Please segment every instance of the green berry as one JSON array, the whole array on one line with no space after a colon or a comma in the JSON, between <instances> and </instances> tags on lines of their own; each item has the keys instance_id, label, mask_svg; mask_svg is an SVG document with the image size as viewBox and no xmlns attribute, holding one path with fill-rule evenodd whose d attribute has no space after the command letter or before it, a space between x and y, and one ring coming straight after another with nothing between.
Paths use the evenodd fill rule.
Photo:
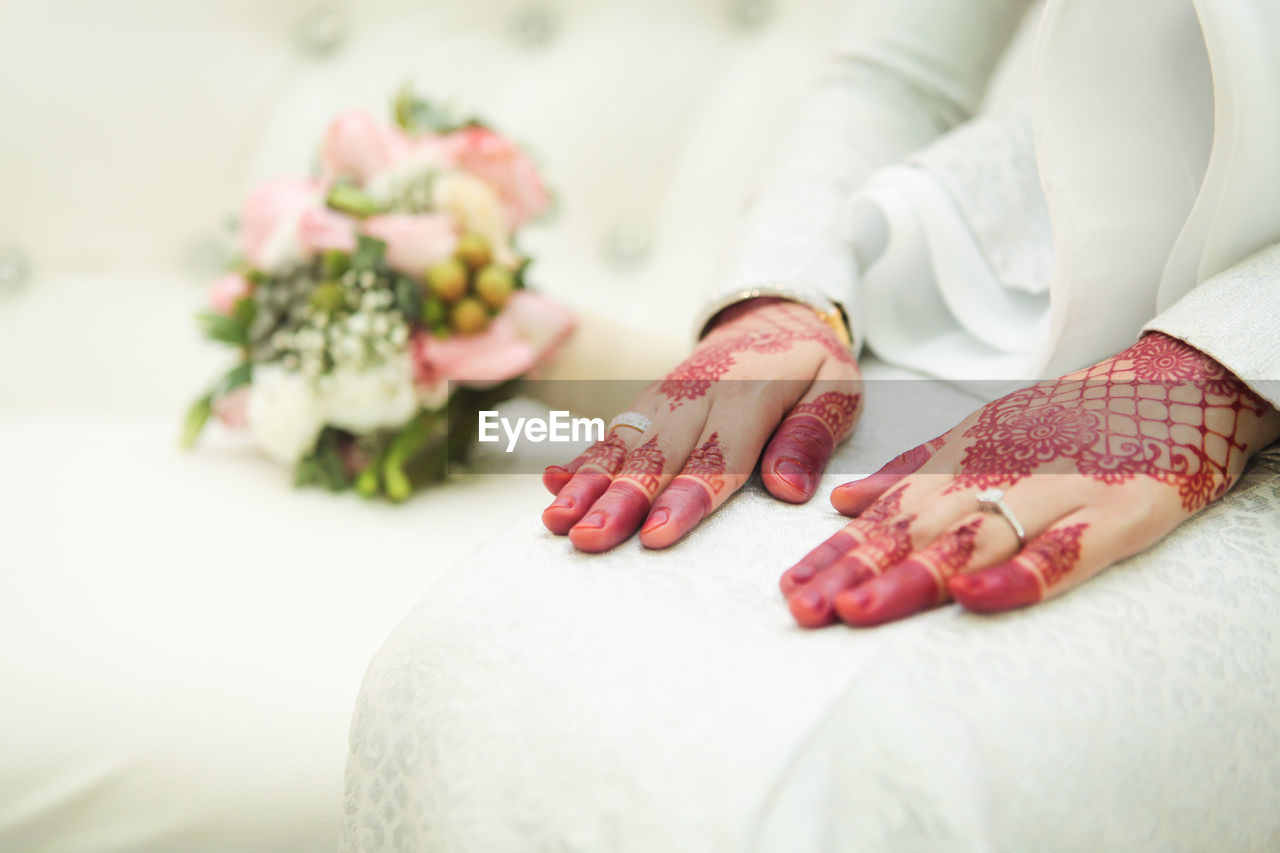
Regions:
<instances>
[{"instance_id":1,"label":"green berry","mask_svg":"<svg viewBox=\"0 0 1280 853\"><path fill-rule=\"evenodd\" d=\"M427 270L426 279L430 291L440 299L446 302L453 302L464 296L467 290L468 282L467 269L461 261L455 258L451 258L439 262L433 265Z\"/></svg>"},{"instance_id":2,"label":"green berry","mask_svg":"<svg viewBox=\"0 0 1280 853\"><path fill-rule=\"evenodd\" d=\"M467 233L460 238L455 251L455 256L460 259L471 269L478 269L490 263L492 256L490 244L484 237L476 233Z\"/></svg>"},{"instance_id":3,"label":"green berry","mask_svg":"<svg viewBox=\"0 0 1280 853\"><path fill-rule=\"evenodd\" d=\"M487 327L490 318L488 310L481 301L473 297L466 297L455 304L451 313L452 329L459 334L474 334L482 331Z\"/></svg>"},{"instance_id":4,"label":"green berry","mask_svg":"<svg viewBox=\"0 0 1280 853\"><path fill-rule=\"evenodd\" d=\"M515 282L513 274L506 268L494 265L489 265L480 270L477 274L475 282L475 291L482 300L494 309L501 309L515 289Z\"/></svg>"}]
</instances>

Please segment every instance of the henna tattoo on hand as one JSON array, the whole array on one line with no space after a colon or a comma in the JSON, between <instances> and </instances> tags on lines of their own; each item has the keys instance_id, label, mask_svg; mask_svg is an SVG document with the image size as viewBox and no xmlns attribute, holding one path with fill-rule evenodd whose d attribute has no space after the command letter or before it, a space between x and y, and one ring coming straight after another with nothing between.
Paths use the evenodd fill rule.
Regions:
<instances>
[{"instance_id":1,"label":"henna tattoo on hand","mask_svg":"<svg viewBox=\"0 0 1280 853\"><path fill-rule=\"evenodd\" d=\"M833 440L838 442L851 431L855 414L860 403L860 395L833 391L829 391L820 395L810 402L800 404L794 407L790 417L795 418L803 417L815 421L825 428Z\"/></svg>"},{"instance_id":2,"label":"henna tattoo on hand","mask_svg":"<svg viewBox=\"0 0 1280 853\"><path fill-rule=\"evenodd\" d=\"M750 315L750 327L732 323L716 328L687 360L675 369L659 386L659 392L668 399L670 410L675 411L683 402L699 399L709 391L713 383L723 378L735 364L737 355L744 352L767 353L783 353L802 343L811 342L818 344L840 362L854 364L852 353L811 310L803 306L784 303Z\"/></svg>"},{"instance_id":3,"label":"henna tattoo on hand","mask_svg":"<svg viewBox=\"0 0 1280 853\"><path fill-rule=\"evenodd\" d=\"M1239 436L1243 414L1261 417L1270 409L1265 401L1215 361L1181 341L1153 333L1114 358L1074 374L1017 391L986 407L962 436L973 441L965 448L959 474L947 491L1010 485L1044 467L1078 473L1111 485L1143 475L1176 488L1185 510L1194 512L1227 492L1249 447Z\"/></svg>"},{"instance_id":4,"label":"henna tattoo on hand","mask_svg":"<svg viewBox=\"0 0 1280 853\"><path fill-rule=\"evenodd\" d=\"M904 483L882 496L868 507L858 516L858 520L875 524L883 524L895 518L900 514L902 499L909 484Z\"/></svg>"},{"instance_id":5,"label":"henna tattoo on hand","mask_svg":"<svg viewBox=\"0 0 1280 853\"><path fill-rule=\"evenodd\" d=\"M724 475L726 464L722 448L718 436L718 432L714 432L705 443L693 451L678 477L695 480L708 490L709 496L716 496L725 486Z\"/></svg>"},{"instance_id":6,"label":"henna tattoo on hand","mask_svg":"<svg viewBox=\"0 0 1280 853\"><path fill-rule=\"evenodd\" d=\"M630 480L651 497L655 494L666 462L665 454L658 446L658 439L655 435L642 445L631 451L617 476L617 480Z\"/></svg>"},{"instance_id":7,"label":"henna tattoo on hand","mask_svg":"<svg viewBox=\"0 0 1280 853\"><path fill-rule=\"evenodd\" d=\"M617 430L613 430L602 440L595 443L585 453L579 470L595 468L611 476L615 475L621 467L627 455L627 446Z\"/></svg>"},{"instance_id":8,"label":"henna tattoo on hand","mask_svg":"<svg viewBox=\"0 0 1280 853\"><path fill-rule=\"evenodd\" d=\"M1018 561L1033 569L1042 579L1046 590L1058 584L1074 568L1080 557L1081 537L1088 526L1086 522L1047 531L1031 542L1024 551Z\"/></svg>"},{"instance_id":9,"label":"henna tattoo on hand","mask_svg":"<svg viewBox=\"0 0 1280 853\"><path fill-rule=\"evenodd\" d=\"M972 560L977 544L977 534L984 519L975 519L948 533L938 539L914 559L929 570L937 582L940 598L944 593L947 580L967 568Z\"/></svg>"}]
</instances>

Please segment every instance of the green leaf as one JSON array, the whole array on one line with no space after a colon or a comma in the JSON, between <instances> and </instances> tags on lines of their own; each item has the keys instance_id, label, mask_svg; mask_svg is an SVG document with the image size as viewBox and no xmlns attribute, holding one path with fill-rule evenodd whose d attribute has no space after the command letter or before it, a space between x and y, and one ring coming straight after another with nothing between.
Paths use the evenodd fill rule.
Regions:
<instances>
[{"instance_id":1,"label":"green leaf","mask_svg":"<svg viewBox=\"0 0 1280 853\"><path fill-rule=\"evenodd\" d=\"M241 297L235 301L232 311L232 318L242 325L246 332L246 338L248 335L248 331L252 326L253 322L257 315L258 308L257 301L251 297Z\"/></svg>"},{"instance_id":2,"label":"green leaf","mask_svg":"<svg viewBox=\"0 0 1280 853\"><path fill-rule=\"evenodd\" d=\"M253 374L253 363L246 361L229 370L215 387L214 396L221 396L251 383Z\"/></svg>"},{"instance_id":3,"label":"green leaf","mask_svg":"<svg viewBox=\"0 0 1280 853\"><path fill-rule=\"evenodd\" d=\"M424 299L420 316L422 324L430 329L435 329L447 326L447 310L442 300L429 293Z\"/></svg>"},{"instance_id":4,"label":"green leaf","mask_svg":"<svg viewBox=\"0 0 1280 853\"><path fill-rule=\"evenodd\" d=\"M383 212L384 208L380 203L360 189L350 184L337 183L331 189L326 199L327 207L360 218L365 218Z\"/></svg>"},{"instance_id":5,"label":"green leaf","mask_svg":"<svg viewBox=\"0 0 1280 853\"><path fill-rule=\"evenodd\" d=\"M200 312L197 318L197 324L206 337L219 342L237 346L242 346L248 343L248 326L237 318L210 311Z\"/></svg>"},{"instance_id":6,"label":"green leaf","mask_svg":"<svg viewBox=\"0 0 1280 853\"><path fill-rule=\"evenodd\" d=\"M179 444L184 448L189 449L193 447L198 437L203 430L211 415L213 403L213 394L207 394L195 402L187 411Z\"/></svg>"},{"instance_id":7,"label":"green leaf","mask_svg":"<svg viewBox=\"0 0 1280 853\"><path fill-rule=\"evenodd\" d=\"M377 272L382 261L387 247L385 242L366 235L358 235L356 248L350 259L350 268L358 272Z\"/></svg>"},{"instance_id":8,"label":"green leaf","mask_svg":"<svg viewBox=\"0 0 1280 853\"><path fill-rule=\"evenodd\" d=\"M328 249L322 255L322 277L326 279L338 279L348 270L350 262L350 255L346 252L339 249Z\"/></svg>"},{"instance_id":9,"label":"green leaf","mask_svg":"<svg viewBox=\"0 0 1280 853\"><path fill-rule=\"evenodd\" d=\"M520 259L514 272L514 281L516 289L527 289L527 274L529 269L532 265L532 259L526 257Z\"/></svg>"},{"instance_id":10,"label":"green leaf","mask_svg":"<svg viewBox=\"0 0 1280 853\"><path fill-rule=\"evenodd\" d=\"M458 118L448 107L417 96L410 85L405 85L398 91L393 104L393 111L396 122L404 130L410 133L447 133L470 126L485 126L482 121L475 117Z\"/></svg>"},{"instance_id":11,"label":"green leaf","mask_svg":"<svg viewBox=\"0 0 1280 853\"><path fill-rule=\"evenodd\" d=\"M412 323L423 314L423 295L421 286L414 280L407 276L396 276L393 291L395 297L397 308L407 321Z\"/></svg>"},{"instance_id":12,"label":"green leaf","mask_svg":"<svg viewBox=\"0 0 1280 853\"><path fill-rule=\"evenodd\" d=\"M341 451L342 433L332 428L324 428L312 453L300 460L295 470L294 486L318 485L335 492L344 490L351 485L351 479L344 467Z\"/></svg>"},{"instance_id":13,"label":"green leaf","mask_svg":"<svg viewBox=\"0 0 1280 853\"><path fill-rule=\"evenodd\" d=\"M243 362L230 370L214 384L210 390L190 407L185 417L180 442L181 446L188 449L193 447L198 437L203 430L211 416L214 402L219 398L250 383L252 379L253 366L252 362Z\"/></svg>"}]
</instances>

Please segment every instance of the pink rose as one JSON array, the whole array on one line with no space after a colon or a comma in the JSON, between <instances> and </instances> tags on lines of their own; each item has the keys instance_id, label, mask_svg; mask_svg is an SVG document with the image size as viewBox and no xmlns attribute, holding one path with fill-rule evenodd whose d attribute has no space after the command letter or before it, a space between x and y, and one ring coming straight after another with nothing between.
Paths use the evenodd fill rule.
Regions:
<instances>
[{"instance_id":1,"label":"pink rose","mask_svg":"<svg viewBox=\"0 0 1280 853\"><path fill-rule=\"evenodd\" d=\"M408 215L392 214L372 217L364 221L364 232L387 243L387 261L391 267L407 274L421 276L429 266L452 255L458 242L458 237L453 220L448 216L436 214Z\"/></svg>"},{"instance_id":2,"label":"pink rose","mask_svg":"<svg viewBox=\"0 0 1280 853\"><path fill-rule=\"evenodd\" d=\"M350 177L361 183L405 157L411 148L408 138L398 128L381 123L362 110L352 110L338 116L329 126L322 149L322 161L330 177L340 175Z\"/></svg>"},{"instance_id":3,"label":"pink rose","mask_svg":"<svg viewBox=\"0 0 1280 853\"><path fill-rule=\"evenodd\" d=\"M324 206L310 208L304 211L299 219L297 235L299 245L304 255L310 255L327 250L334 249L350 252L356 248L356 223L354 219Z\"/></svg>"},{"instance_id":4,"label":"pink rose","mask_svg":"<svg viewBox=\"0 0 1280 853\"><path fill-rule=\"evenodd\" d=\"M546 297L527 291L517 291L509 299L503 310L482 333L439 340L428 333L418 332L413 339L412 348L417 382L428 387L437 387L448 379L473 387L490 387L527 373L564 341L573 328L573 319L566 310Z\"/></svg>"},{"instance_id":5,"label":"pink rose","mask_svg":"<svg viewBox=\"0 0 1280 853\"><path fill-rule=\"evenodd\" d=\"M315 203L321 191L321 185L314 180L285 178L265 182L254 189L245 200L241 215L241 248L249 262L256 267L263 263L262 252L269 236L281 221L298 214L302 209Z\"/></svg>"},{"instance_id":6,"label":"pink rose","mask_svg":"<svg viewBox=\"0 0 1280 853\"><path fill-rule=\"evenodd\" d=\"M250 295L252 291L252 285L243 277L237 274L230 273L216 280L211 288L210 301L213 310L220 314L231 315L237 301Z\"/></svg>"},{"instance_id":7,"label":"pink rose","mask_svg":"<svg viewBox=\"0 0 1280 853\"><path fill-rule=\"evenodd\" d=\"M463 169L490 184L501 197L513 230L546 211L550 203L550 197L535 166L527 154L504 137L485 127L471 126L456 131L447 137L455 159Z\"/></svg>"},{"instance_id":8,"label":"pink rose","mask_svg":"<svg viewBox=\"0 0 1280 853\"><path fill-rule=\"evenodd\" d=\"M515 327L518 335L532 346L539 362L550 355L573 332L574 322L572 314L560 304L536 292L525 290L516 290L509 298L500 316L509 320Z\"/></svg>"},{"instance_id":9,"label":"pink rose","mask_svg":"<svg viewBox=\"0 0 1280 853\"><path fill-rule=\"evenodd\" d=\"M487 388L528 372L536 362L537 354L533 347L518 334L514 324L500 316L493 320L485 331L474 335L456 335L443 340L421 331L415 334L412 344L416 381L427 387L437 387L449 379L471 387Z\"/></svg>"}]
</instances>

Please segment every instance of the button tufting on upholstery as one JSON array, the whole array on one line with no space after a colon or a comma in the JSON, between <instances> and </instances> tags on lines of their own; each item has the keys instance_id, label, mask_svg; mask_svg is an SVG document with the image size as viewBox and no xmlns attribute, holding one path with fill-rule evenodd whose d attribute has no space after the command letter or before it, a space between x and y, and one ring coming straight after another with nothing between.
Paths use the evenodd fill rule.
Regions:
<instances>
[{"instance_id":1,"label":"button tufting on upholstery","mask_svg":"<svg viewBox=\"0 0 1280 853\"><path fill-rule=\"evenodd\" d=\"M774 11L772 0L727 0L729 18L733 25L742 30L751 30L759 28L766 23Z\"/></svg>"},{"instance_id":2,"label":"button tufting on upholstery","mask_svg":"<svg viewBox=\"0 0 1280 853\"><path fill-rule=\"evenodd\" d=\"M345 22L340 12L330 8L319 8L314 10L304 18L299 27L297 37L299 49L314 58L325 58L335 53L340 46L345 35Z\"/></svg>"},{"instance_id":3,"label":"button tufting on upholstery","mask_svg":"<svg viewBox=\"0 0 1280 853\"><path fill-rule=\"evenodd\" d=\"M534 48L545 47L555 36L559 28L559 22L557 14L553 8L543 5L528 5L517 10L510 20L510 31L514 39L525 47Z\"/></svg>"},{"instance_id":4,"label":"button tufting on upholstery","mask_svg":"<svg viewBox=\"0 0 1280 853\"><path fill-rule=\"evenodd\" d=\"M637 266L645 260L651 250L652 233L648 225L640 221L626 220L617 223L606 232L603 242L603 250L606 260L613 266L620 269Z\"/></svg>"},{"instance_id":5,"label":"button tufting on upholstery","mask_svg":"<svg viewBox=\"0 0 1280 853\"><path fill-rule=\"evenodd\" d=\"M15 247L0 247L0 296L16 293L28 281L29 266L24 254Z\"/></svg>"}]
</instances>

